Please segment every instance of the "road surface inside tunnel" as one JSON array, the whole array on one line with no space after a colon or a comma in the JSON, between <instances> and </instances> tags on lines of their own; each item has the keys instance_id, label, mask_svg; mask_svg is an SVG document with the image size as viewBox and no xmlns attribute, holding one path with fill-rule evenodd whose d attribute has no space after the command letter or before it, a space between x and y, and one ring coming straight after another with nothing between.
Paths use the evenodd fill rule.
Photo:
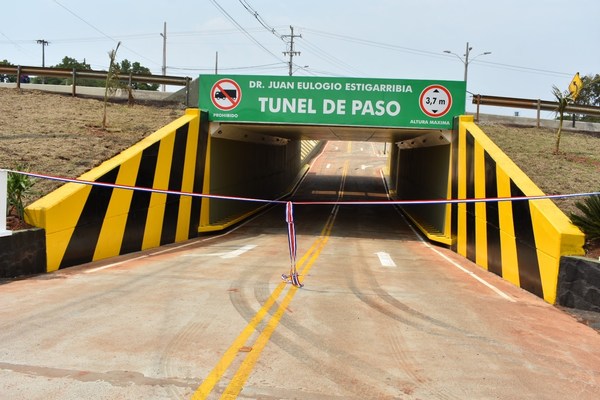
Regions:
<instances>
[{"instance_id":1,"label":"road surface inside tunnel","mask_svg":"<svg viewBox=\"0 0 600 400\"><path fill-rule=\"evenodd\" d=\"M201 399L206 398L279 399L596 399L600 389L600 335L555 307L471 263L455 253L422 240L392 205L361 205L304 204L317 201L366 201L387 199L381 171L387 161L382 143L329 142L293 196L297 246L297 266L304 288L297 288L281 280L290 267L284 207L281 203L224 235L207 237L20 280L4 281L0 286L0 398L15 399Z\"/></svg>"}]
</instances>

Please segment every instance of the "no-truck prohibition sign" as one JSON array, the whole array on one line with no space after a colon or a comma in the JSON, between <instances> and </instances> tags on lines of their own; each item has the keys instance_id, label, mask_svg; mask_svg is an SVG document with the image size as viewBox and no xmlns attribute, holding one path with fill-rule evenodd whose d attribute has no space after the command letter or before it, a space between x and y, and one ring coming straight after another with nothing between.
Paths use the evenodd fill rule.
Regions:
<instances>
[{"instance_id":1,"label":"no-truck prohibition sign","mask_svg":"<svg viewBox=\"0 0 600 400\"><path fill-rule=\"evenodd\" d=\"M212 102L218 109L226 111L232 110L239 105L242 96L242 92L239 84L235 81L231 79L221 79L214 84L211 90L211 98Z\"/></svg>"},{"instance_id":2,"label":"no-truck prohibition sign","mask_svg":"<svg viewBox=\"0 0 600 400\"><path fill-rule=\"evenodd\" d=\"M419 101L421 110L428 116L436 118L444 116L450 109L452 105L452 97L449 90L443 86L439 85L430 85L422 91Z\"/></svg>"}]
</instances>

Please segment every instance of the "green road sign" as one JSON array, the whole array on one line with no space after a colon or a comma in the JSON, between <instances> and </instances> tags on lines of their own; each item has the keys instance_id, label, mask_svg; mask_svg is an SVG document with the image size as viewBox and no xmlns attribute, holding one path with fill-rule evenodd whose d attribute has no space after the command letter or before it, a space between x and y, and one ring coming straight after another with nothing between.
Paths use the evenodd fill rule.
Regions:
<instances>
[{"instance_id":1,"label":"green road sign","mask_svg":"<svg viewBox=\"0 0 600 400\"><path fill-rule=\"evenodd\" d=\"M200 75L199 80L199 108L208 111L210 121L319 125L340 125L386 127L451 129L453 118L465 113L465 82L457 81L345 78L229 75Z\"/></svg>"}]
</instances>

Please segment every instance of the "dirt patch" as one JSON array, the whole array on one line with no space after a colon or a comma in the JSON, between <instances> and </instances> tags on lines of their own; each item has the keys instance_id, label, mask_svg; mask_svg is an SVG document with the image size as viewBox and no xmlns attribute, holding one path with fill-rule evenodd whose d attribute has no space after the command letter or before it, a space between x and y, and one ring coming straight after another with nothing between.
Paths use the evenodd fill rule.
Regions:
<instances>
[{"instance_id":1,"label":"dirt patch","mask_svg":"<svg viewBox=\"0 0 600 400\"><path fill-rule=\"evenodd\" d=\"M77 177L115 155L184 114L184 108L178 104L169 104L164 106L137 104L130 108L127 104L109 103L107 107L107 129L102 129L103 101L97 99L81 98L38 91L0 88L0 168L20 170L71 178ZM32 190L26 200L27 204L59 187L61 183L45 180L36 179Z\"/></svg>"}]
</instances>

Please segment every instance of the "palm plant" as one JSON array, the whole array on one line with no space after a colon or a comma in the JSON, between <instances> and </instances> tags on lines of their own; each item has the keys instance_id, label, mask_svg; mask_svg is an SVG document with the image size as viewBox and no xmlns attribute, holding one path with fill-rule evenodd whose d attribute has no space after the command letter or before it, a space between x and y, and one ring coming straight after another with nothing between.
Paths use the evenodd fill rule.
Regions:
<instances>
[{"instance_id":1,"label":"palm plant","mask_svg":"<svg viewBox=\"0 0 600 400\"><path fill-rule=\"evenodd\" d=\"M583 202L577 202L576 206L582 213L582 215L571 213L570 217L572 222L584 232L588 241L600 240L600 195L587 197Z\"/></svg>"},{"instance_id":2,"label":"palm plant","mask_svg":"<svg viewBox=\"0 0 600 400\"><path fill-rule=\"evenodd\" d=\"M559 125L556 140L554 154L559 154L559 149L562 131L564 118L564 113L568 105L574 102L571 92L562 92L558 87L554 86L552 91L558 102L558 106L556 111L559 116Z\"/></svg>"},{"instance_id":3,"label":"palm plant","mask_svg":"<svg viewBox=\"0 0 600 400\"><path fill-rule=\"evenodd\" d=\"M116 48L108 52L110 60L109 68L106 79L105 88L104 100L103 115L102 128L106 130L107 110L107 104L109 95L114 93L118 87L119 82L118 77L119 71L118 64L115 64L116 55L121 42L118 42Z\"/></svg>"},{"instance_id":4,"label":"palm plant","mask_svg":"<svg viewBox=\"0 0 600 400\"><path fill-rule=\"evenodd\" d=\"M9 172L7 178L7 203L8 207L16 212L19 219L24 220L25 211L23 197L29 191L33 185L33 183L29 176L12 172Z\"/></svg>"}]
</instances>

